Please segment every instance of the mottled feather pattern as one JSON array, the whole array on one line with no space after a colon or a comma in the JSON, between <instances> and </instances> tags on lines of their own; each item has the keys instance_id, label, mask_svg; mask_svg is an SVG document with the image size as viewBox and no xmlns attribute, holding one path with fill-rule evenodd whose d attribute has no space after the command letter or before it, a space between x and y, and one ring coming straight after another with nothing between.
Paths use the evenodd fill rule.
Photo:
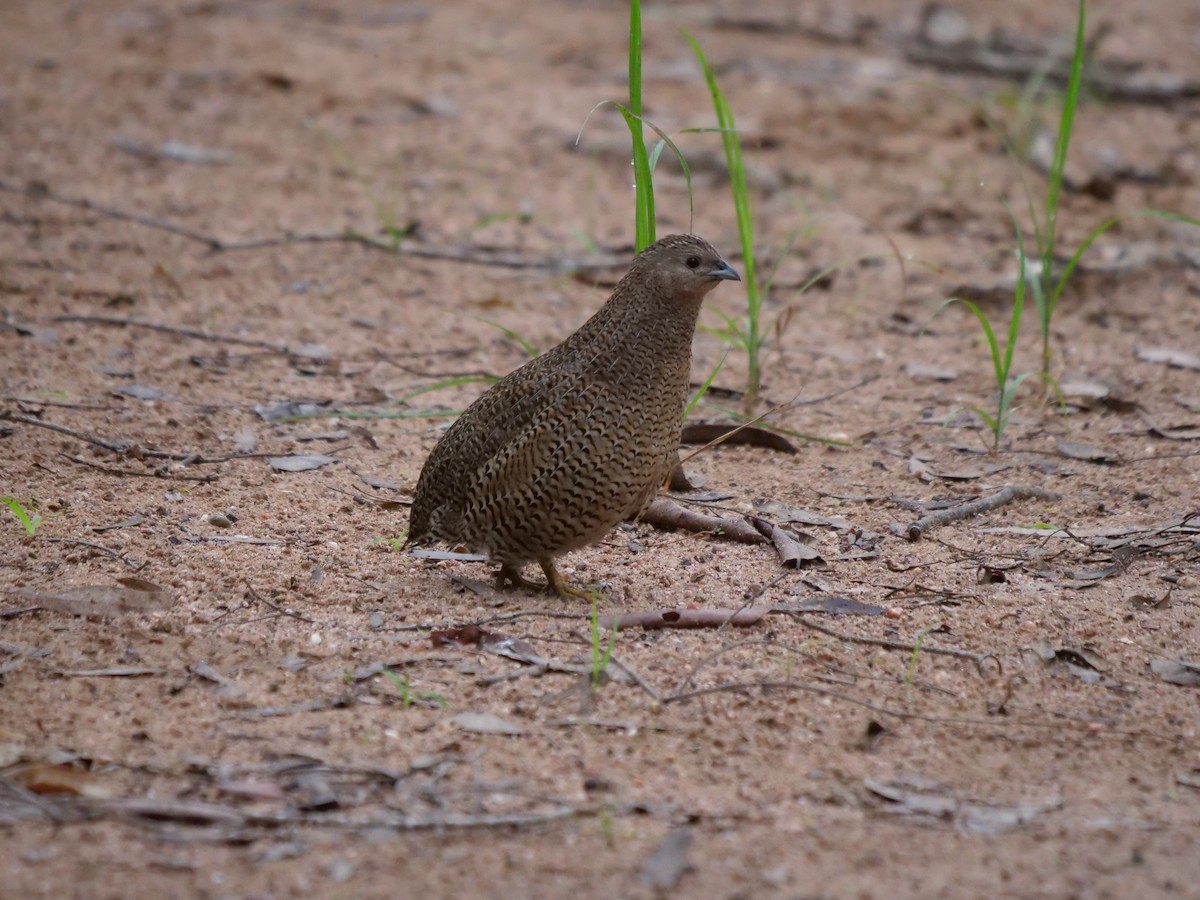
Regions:
<instances>
[{"instance_id":1,"label":"mottled feather pattern","mask_svg":"<svg viewBox=\"0 0 1200 900\"><path fill-rule=\"evenodd\" d=\"M516 566L531 560L545 560L598 540L620 521L642 513L667 477L677 448L690 373L691 343L701 301L720 279L736 277L711 246L697 237L666 237L638 256L605 305L565 341L506 376L464 411L433 450L421 474L411 512L410 541L437 539L488 553L494 561ZM703 259L701 272L689 264Z\"/></svg>"}]
</instances>

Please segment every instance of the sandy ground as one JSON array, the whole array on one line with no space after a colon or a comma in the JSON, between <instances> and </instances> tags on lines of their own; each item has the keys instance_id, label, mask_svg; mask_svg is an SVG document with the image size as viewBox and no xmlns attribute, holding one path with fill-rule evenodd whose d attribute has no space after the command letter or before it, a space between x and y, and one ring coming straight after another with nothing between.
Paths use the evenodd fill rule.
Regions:
<instances>
[{"instance_id":1,"label":"sandy ground","mask_svg":"<svg viewBox=\"0 0 1200 900\"><path fill-rule=\"evenodd\" d=\"M1053 368L1064 402L1039 403L1036 377L1023 383L999 453L970 407L994 403L992 372L978 326L962 306L928 317L946 295L975 296L1003 330L1016 268L1009 205L1028 229L1022 183L1044 190L1037 164L1009 159L999 134L1034 145L1057 125L1057 93L1029 91L1035 73L1072 35L1072 4L958 2L923 27L919 3L649 3L645 16L647 115L678 138L694 169L695 220L678 167L664 156L658 175L659 234L694 229L742 265L717 136L678 132L715 121L682 26L706 47L744 132L764 270L795 235L767 302L764 404L796 452L740 444L703 452L685 465L702 489L684 500L728 518L756 515L804 537L816 558L788 569L771 546L632 523L562 562L569 578L601 588L600 615L754 609L746 628L620 630L602 684L592 686L592 629L585 605L492 587L485 563L418 559L398 550L411 490L440 429L494 378L562 338L598 307L633 252L628 140L613 109L588 110L624 94L627 9L620 3L13 2L0 5L0 492L39 519L34 535L0 507L0 894L6 897L297 896L1200 897L1200 673L1200 482L1200 228L1130 216L1096 242L1053 319ZM1151 207L1200 214L1200 9L1185 0L1092 5L1101 64L1081 106L1058 226L1068 253L1105 217ZM933 529L917 542L898 534L933 504L984 497L1013 484L1045 492ZM719 312L741 315L745 294L727 285L710 297L695 344L694 377L701 382L725 353ZM745 357L734 351L692 421L729 422L745 378ZM1041 348L1032 319L1021 334L1013 371L1036 371Z\"/></svg>"}]
</instances>

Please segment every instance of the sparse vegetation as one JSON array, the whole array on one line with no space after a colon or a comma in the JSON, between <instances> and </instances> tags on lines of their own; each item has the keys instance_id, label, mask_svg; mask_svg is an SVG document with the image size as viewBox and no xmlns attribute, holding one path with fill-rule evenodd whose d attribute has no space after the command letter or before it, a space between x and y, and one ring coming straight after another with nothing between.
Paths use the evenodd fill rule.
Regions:
<instances>
[{"instance_id":1,"label":"sparse vegetation","mask_svg":"<svg viewBox=\"0 0 1200 900\"><path fill-rule=\"evenodd\" d=\"M30 512L21 502L10 496L0 497L0 502L4 503L18 520L29 536L34 536L43 520L39 514Z\"/></svg>"},{"instance_id":2,"label":"sparse vegetation","mask_svg":"<svg viewBox=\"0 0 1200 900\"><path fill-rule=\"evenodd\" d=\"M966 307L976 318L985 337L992 365L996 389L995 409L991 411L977 405L970 406L983 420L992 434L991 450L998 451L1006 429L1017 390L1021 384L1031 373L1012 374L1013 357L1022 319L1026 290L1026 279L1018 277L1014 291L1014 300L1004 344L1000 345L993 327L987 316L978 304L965 298L948 298L934 311L935 315L950 304L958 303ZM1016 227L1018 250L1019 271L1024 272L1026 264L1023 241L1019 227Z\"/></svg>"},{"instance_id":3,"label":"sparse vegetation","mask_svg":"<svg viewBox=\"0 0 1200 900\"><path fill-rule=\"evenodd\" d=\"M606 644L602 643L600 635L599 616L599 598L594 594L591 606L591 641L592 663L590 683L593 690L598 689L602 684L618 635L618 628L614 625L610 630Z\"/></svg>"}]
</instances>

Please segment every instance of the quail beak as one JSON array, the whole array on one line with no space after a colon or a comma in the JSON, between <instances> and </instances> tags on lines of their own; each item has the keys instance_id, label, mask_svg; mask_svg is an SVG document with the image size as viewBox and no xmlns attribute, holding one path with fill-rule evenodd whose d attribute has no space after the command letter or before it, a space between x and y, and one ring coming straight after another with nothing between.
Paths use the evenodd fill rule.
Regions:
<instances>
[{"instance_id":1,"label":"quail beak","mask_svg":"<svg viewBox=\"0 0 1200 900\"><path fill-rule=\"evenodd\" d=\"M720 280L741 281L740 275L727 263L720 259L719 265L713 268L708 274L709 277Z\"/></svg>"}]
</instances>

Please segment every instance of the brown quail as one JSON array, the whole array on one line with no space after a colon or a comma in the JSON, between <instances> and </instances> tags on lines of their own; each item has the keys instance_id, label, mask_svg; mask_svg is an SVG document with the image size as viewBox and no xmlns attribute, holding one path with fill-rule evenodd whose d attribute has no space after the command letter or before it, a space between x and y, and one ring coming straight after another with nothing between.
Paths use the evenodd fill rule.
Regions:
<instances>
[{"instance_id":1,"label":"brown quail","mask_svg":"<svg viewBox=\"0 0 1200 900\"><path fill-rule=\"evenodd\" d=\"M558 596L590 596L567 585L554 567L553 558L601 539L616 525L645 511L668 476L677 453L690 374L692 338L702 300L720 281L741 279L709 243L693 235L675 235L661 239L638 254L604 306L563 342L509 374L475 401L446 432L423 466L412 504L408 544L434 539L467 546L501 565L497 582L530 586L519 574L524 563L537 560Z\"/></svg>"}]
</instances>

